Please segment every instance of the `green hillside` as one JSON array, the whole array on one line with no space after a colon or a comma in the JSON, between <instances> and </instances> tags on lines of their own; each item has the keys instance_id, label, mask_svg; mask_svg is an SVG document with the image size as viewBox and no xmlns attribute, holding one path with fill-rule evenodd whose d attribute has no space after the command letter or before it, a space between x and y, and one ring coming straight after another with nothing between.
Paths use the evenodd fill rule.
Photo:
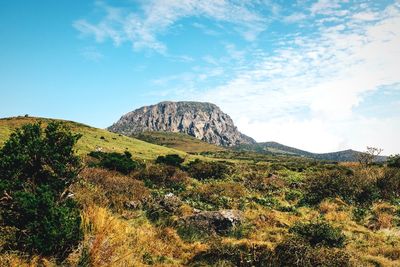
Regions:
<instances>
[{"instance_id":1,"label":"green hillside","mask_svg":"<svg viewBox=\"0 0 400 267\"><path fill-rule=\"evenodd\" d=\"M98 149L107 152L113 151L118 152L123 152L124 150L128 150L132 153L134 158L138 159L151 160L160 155L171 154L178 154L182 156L186 156L186 153L178 150L145 142L137 139L109 132L109 131L88 126L83 124L70 121L58 120L59 121L63 121L74 132L82 134L82 138L78 142L76 148L78 155L85 155L91 151ZM8 118L0 119L0 146L2 146L12 132L17 128L28 123L42 122L44 125L51 121L55 121L53 119L29 117L14 117Z\"/></svg>"},{"instance_id":2,"label":"green hillside","mask_svg":"<svg viewBox=\"0 0 400 267\"><path fill-rule=\"evenodd\" d=\"M322 160L342 162L356 162L359 156L363 152L355 151L350 149L341 151L326 153L314 153L302 150L292 147L283 145L279 143L275 142L261 142L263 143L250 144L246 144L235 147L236 150L241 151L250 151L262 154L269 155L284 155L300 157L308 158L318 160ZM386 156L377 156L375 160L379 162L382 162L386 160Z\"/></svg>"},{"instance_id":3,"label":"green hillside","mask_svg":"<svg viewBox=\"0 0 400 267\"><path fill-rule=\"evenodd\" d=\"M221 151L225 151L226 149L222 147L210 144L183 133L161 132L144 132L136 136L136 138L150 143L156 144L167 147L172 148L190 153L213 152Z\"/></svg>"}]
</instances>

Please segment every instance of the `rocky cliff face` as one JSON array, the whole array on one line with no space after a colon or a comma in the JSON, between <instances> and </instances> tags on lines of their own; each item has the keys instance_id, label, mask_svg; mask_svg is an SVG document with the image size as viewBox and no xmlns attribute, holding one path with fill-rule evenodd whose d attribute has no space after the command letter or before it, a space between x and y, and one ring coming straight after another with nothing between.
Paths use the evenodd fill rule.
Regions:
<instances>
[{"instance_id":1,"label":"rocky cliff face","mask_svg":"<svg viewBox=\"0 0 400 267\"><path fill-rule=\"evenodd\" d=\"M109 131L119 133L126 135L134 135L146 131L160 131L185 133L212 144L227 146L232 146L240 144L251 144L256 142L253 139L239 132L233 123L232 119L219 108L215 105L210 103L196 102L162 102L158 104L150 106L145 106L122 116L119 121L108 128Z\"/></svg>"}]
</instances>

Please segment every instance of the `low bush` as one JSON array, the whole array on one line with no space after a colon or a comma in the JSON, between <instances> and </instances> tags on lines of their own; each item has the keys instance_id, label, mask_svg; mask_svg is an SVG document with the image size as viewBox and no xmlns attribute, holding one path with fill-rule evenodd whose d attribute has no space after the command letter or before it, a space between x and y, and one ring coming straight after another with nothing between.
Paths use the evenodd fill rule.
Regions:
<instances>
[{"instance_id":1,"label":"low bush","mask_svg":"<svg viewBox=\"0 0 400 267\"><path fill-rule=\"evenodd\" d=\"M91 151L88 155L100 161L96 164L91 164L93 165L105 168L111 170L120 172L124 174L129 174L130 172L139 168L141 164L131 159L132 156L130 152L126 151L122 153L113 152L109 153L98 151Z\"/></svg>"},{"instance_id":2,"label":"low bush","mask_svg":"<svg viewBox=\"0 0 400 267\"><path fill-rule=\"evenodd\" d=\"M167 187L178 191L182 191L185 187L185 186L188 181L188 177L186 173L177 168L173 166L165 165L149 165L139 173L140 178L145 181L145 184L150 187Z\"/></svg>"},{"instance_id":3,"label":"low bush","mask_svg":"<svg viewBox=\"0 0 400 267\"><path fill-rule=\"evenodd\" d=\"M342 233L341 229L334 227L328 223L323 221L316 221L318 222L304 223L297 223L289 229L289 232L294 233L299 236L308 241L311 246L315 246L320 245L330 247L340 247L338 248L344 247L346 239L345 235Z\"/></svg>"},{"instance_id":4,"label":"low bush","mask_svg":"<svg viewBox=\"0 0 400 267\"><path fill-rule=\"evenodd\" d=\"M194 178L199 180L212 179L222 179L231 172L227 164L222 162L215 161L209 162L202 161L198 159L196 159L188 164L186 168L186 169L190 175Z\"/></svg>"},{"instance_id":5,"label":"low bush","mask_svg":"<svg viewBox=\"0 0 400 267\"><path fill-rule=\"evenodd\" d=\"M181 165L184 161L185 160L178 155L176 154L169 154L165 156L161 156L157 157L156 162L156 163L160 164L164 164L177 167L180 167Z\"/></svg>"},{"instance_id":6,"label":"low bush","mask_svg":"<svg viewBox=\"0 0 400 267\"><path fill-rule=\"evenodd\" d=\"M285 200L290 201L296 201L302 198L303 196L303 192L299 190L293 189L289 190L285 193Z\"/></svg>"},{"instance_id":7,"label":"low bush","mask_svg":"<svg viewBox=\"0 0 400 267\"><path fill-rule=\"evenodd\" d=\"M383 175L377 180L377 186L383 199L391 201L400 198L400 169L394 168L392 169L387 169L385 170Z\"/></svg>"},{"instance_id":8,"label":"low bush","mask_svg":"<svg viewBox=\"0 0 400 267\"><path fill-rule=\"evenodd\" d=\"M349 203L357 203L363 205L369 205L380 197L379 190L376 185L375 178L369 178L365 173L349 174L342 171L335 170L333 171L324 171L312 176L305 180L305 191L304 196L300 202L302 204L316 205L326 198L334 198L338 197Z\"/></svg>"},{"instance_id":9,"label":"low bush","mask_svg":"<svg viewBox=\"0 0 400 267\"><path fill-rule=\"evenodd\" d=\"M322 247L312 247L308 242L301 238L297 237L292 237L286 239L277 245L275 249L275 264L272 266L288 266L309 267L322 266L337 267L341 267L352 266L351 255L344 251L339 249L326 248Z\"/></svg>"},{"instance_id":10,"label":"low bush","mask_svg":"<svg viewBox=\"0 0 400 267\"><path fill-rule=\"evenodd\" d=\"M361 223L366 217L368 213L368 209L360 207L355 207L352 212L353 218L356 222Z\"/></svg>"},{"instance_id":11,"label":"low bush","mask_svg":"<svg viewBox=\"0 0 400 267\"><path fill-rule=\"evenodd\" d=\"M389 167L400 168L400 154L395 154L397 155L392 155L387 158L387 166Z\"/></svg>"},{"instance_id":12,"label":"low bush","mask_svg":"<svg viewBox=\"0 0 400 267\"><path fill-rule=\"evenodd\" d=\"M267 195L268 196L260 197L253 197L252 200L258 204L268 208L276 208L280 207L280 205L279 201L275 198Z\"/></svg>"}]
</instances>

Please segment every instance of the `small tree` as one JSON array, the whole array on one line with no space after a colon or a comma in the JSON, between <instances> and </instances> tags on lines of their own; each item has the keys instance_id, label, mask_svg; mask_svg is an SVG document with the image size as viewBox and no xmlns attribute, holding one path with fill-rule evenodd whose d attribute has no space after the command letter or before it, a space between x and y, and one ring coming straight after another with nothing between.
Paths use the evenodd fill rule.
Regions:
<instances>
[{"instance_id":1,"label":"small tree","mask_svg":"<svg viewBox=\"0 0 400 267\"><path fill-rule=\"evenodd\" d=\"M367 167L372 163L374 162L376 158L380 155L383 150L384 149L373 147L367 147L367 151L358 154L358 161L363 167Z\"/></svg>"},{"instance_id":2,"label":"small tree","mask_svg":"<svg viewBox=\"0 0 400 267\"><path fill-rule=\"evenodd\" d=\"M5 248L27 252L33 254L52 255L62 258L79 242L81 235L79 210L75 201L68 197L68 188L76 180L80 167L80 159L74 155L73 148L80 136L72 133L61 124L51 122L44 131L39 123L25 125L13 133L0 151L0 214L0 225L13 228L15 233L14 240L9 240Z\"/></svg>"}]
</instances>

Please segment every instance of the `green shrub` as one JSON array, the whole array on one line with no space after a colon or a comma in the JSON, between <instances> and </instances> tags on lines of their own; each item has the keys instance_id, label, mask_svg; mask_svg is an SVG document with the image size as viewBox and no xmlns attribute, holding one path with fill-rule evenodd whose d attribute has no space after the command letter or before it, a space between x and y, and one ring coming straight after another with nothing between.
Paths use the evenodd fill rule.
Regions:
<instances>
[{"instance_id":1,"label":"green shrub","mask_svg":"<svg viewBox=\"0 0 400 267\"><path fill-rule=\"evenodd\" d=\"M278 208L280 205L279 201L275 198L267 195L268 196L260 197L253 197L252 200L258 204L264 206L264 207L273 208Z\"/></svg>"},{"instance_id":2,"label":"green shrub","mask_svg":"<svg viewBox=\"0 0 400 267\"><path fill-rule=\"evenodd\" d=\"M111 170L117 171L124 174L128 174L132 171L138 169L140 166L140 164L132 159L132 156L130 152L126 151L124 153L120 153L114 152L109 153L98 151L93 151L88 154L88 155L99 160L98 166L101 167Z\"/></svg>"},{"instance_id":3,"label":"green shrub","mask_svg":"<svg viewBox=\"0 0 400 267\"><path fill-rule=\"evenodd\" d=\"M0 151L0 190L2 197L0 212L0 221L1 227L13 227L15 231L15 237L14 241L6 245L6 249L18 250L32 254L51 255L61 258L65 257L79 241L81 237L79 210L75 201L68 197L68 188L76 179L81 166L79 158L74 155L73 147L81 135L73 134L66 128L59 123L48 123L44 132L40 124L27 124L13 133Z\"/></svg>"},{"instance_id":4,"label":"green shrub","mask_svg":"<svg viewBox=\"0 0 400 267\"><path fill-rule=\"evenodd\" d=\"M299 190L292 189L288 191L285 194L285 200L290 201L295 201L302 198L303 197L303 193Z\"/></svg>"},{"instance_id":5,"label":"green shrub","mask_svg":"<svg viewBox=\"0 0 400 267\"><path fill-rule=\"evenodd\" d=\"M355 207L353 210L353 219L357 222L359 223L363 221L366 216L368 212L368 210L364 208L360 207Z\"/></svg>"},{"instance_id":6,"label":"green shrub","mask_svg":"<svg viewBox=\"0 0 400 267\"><path fill-rule=\"evenodd\" d=\"M219 162L217 161L207 162L196 159L188 164L187 168L186 168L189 174L194 178L199 180L212 179L223 179L229 172L230 171L228 165L225 163Z\"/></svg>"},{"instance_id":7,"label":"green shrub","mask_svg":"<svg viewBox=\"0 0 400 267\"><path fill-rule=\"evenodd\" d=\"M305 191L304 196L300 202L302 204L316 205L326 198L334 198L339 197L347 202L351 204L356 203L364 205L369 205L376 200L380 198L380 194L375 181L372 179L366 179L365 174L364 173L356 174L352 174L346 171L341 171L336 170L332 171L323 171L305 180Z\"/></svg>"},{"instance_id":8,"label":"green shrub","mask_svg":"<svg viewBox=\"0 0 400 267\"><path fill-rule=\"evenodd\" d=\"M388 200L392 201L391 200L400 198L400 169L394 168L390 169L386 169L383 176L378 179L377 182L377 187L379 188L382 198Z\"/></svg>"},{"instance_id":9,"label":"green shrub","mask_svg":"<svg viewBox=\"0 0 400 267\"><path fill-rule=\"evenodd\" d=\"M321 221L316 222L306 223L298 223L293 226L289 229L289 232L294 233L301 237L309 242L311 246L315 246L320 245L330 247L343 247L345 244L346 236L342 233L341 229L333 227L329 223Z\"/></svg>"},{"instance_id":10,"label":"green shrub","mask_svg":"<svg viewBox=\"0 0 400 267\"><path fill-rule=\"evenodd\" d=\"M164 164L177 167L180 167L181 165L184 161L185 160L178 155L176 154L169 154L165 156L161 156L157 157L156 162L156 163L160 164Z\"/></svg>"},{"instance_id":11,"label":"green shrub","mask_svg":"<svg viewBox=\"0 0 400 267\"><path fill-rule=\"evenodd\" d=\"M387 158L387 166L389 167L400 168L400 154L395 154L397 155L392 155Z\"/></svg>"},{"instance_id":12,"label":"green shrub","mask_svg":"<svg viewBox=\"0 0 400 267\"><path fill-rule=\"evenodd\" d=\"M17 242L17 249L31 253L46 255L55 255L63 258L77 243L81 236L80 229L80 214L76 202L71 199L67 199L61 203L58 203L48 186L40 186L33 192L28 192L18 191L13 194L13 203L15 206L2 214L4 222L15 227L20 230L17 234L16 238Z\"/></svg>"},{"instance_id":13,"label":"green shrub","mask_svg":"<svg viewBox=\"0 0 400 267\"><path fill-rule=\"evenodd\" d=\"M351 256L343 250L320 247L312 247L307 241L302 238L298 237L292 237L286 239L277 245L275 249L275 264L272 266L284 266L313 267L318 266L341 267L352 266L351 261Z\"/></svg>"},{"instance_id":14,"label":"green shrub","mask_svg":"<svg viewBox=\"0 0 400 267\"><path fill-rule=\"evenodd\" d=\"M347 176L341 172L335 171L323 172L318 175L313 176L306 180L306 191L302 200L302 202L312 205L316 205L326 198L330 198L341 197L346 200L352 200L354 195L353 188L349 188L347 181Z\"/></svg>"}]
</instances>

